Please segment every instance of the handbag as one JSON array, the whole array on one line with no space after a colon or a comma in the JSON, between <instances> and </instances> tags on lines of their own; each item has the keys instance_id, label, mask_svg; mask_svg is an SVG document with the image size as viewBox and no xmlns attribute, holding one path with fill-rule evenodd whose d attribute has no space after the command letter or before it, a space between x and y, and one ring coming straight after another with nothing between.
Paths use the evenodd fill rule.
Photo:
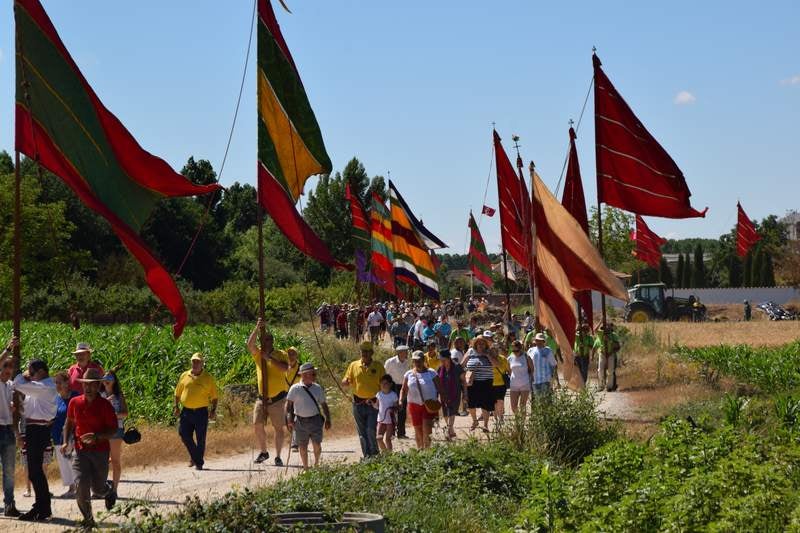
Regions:
<instances>
[{"instance_id":1,"label":"handbag","mask_svg":"<svg viewBox=\"0 0 800 533\"><path fill-rule=\"evenodd\" d=\"M419 378L416 370L414 373L415 377L415 381L419 390L420 396L423 401L426 411L430 414L437 414L441 408L441 402L435 399L428 400L424 399L423 391L419 382Z\"/></svg>"},{"instance_id":2,"label":"handbag","mask_svg":"<svg viewBox=\"0 0 800 533\"><path fill-rule=\"evenodd\" d=\"M142 437L141 434L132 422L128 423L130 421L126 419L125 424L126 426L130 425L130 427L127 427L124 431L122 440L127 444L130 445L140 442Z\"/></svg>"}]
</instances>

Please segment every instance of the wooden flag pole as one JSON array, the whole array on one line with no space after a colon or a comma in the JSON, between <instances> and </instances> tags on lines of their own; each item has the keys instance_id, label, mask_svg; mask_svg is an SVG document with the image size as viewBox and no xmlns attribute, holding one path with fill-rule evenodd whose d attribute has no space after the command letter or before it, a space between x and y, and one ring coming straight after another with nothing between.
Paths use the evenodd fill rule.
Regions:
<instances>
[{"instance_id":1,"label":"wooden flag pole","mask_svg":"<svg viewBox=\"0 0 800 533\"><path fill-rule=\"evenodd\" d=\"M14 250L12 291L13 293L13 336L20 340L21 328L21 255L22 251L21 236L21 191L20 158L19 151L15 151L14 186L13 229L13 246ZM15 372L18 371L20 362L20 344L18 343L14 348L14 360Z\"/></svg>"},{"instance_id":2,"label":"wooden flag pole","mask_svg":"<svg viewBox=\"0 0 800 533\"><path fill-rule=\"evenodd\" d=\"M266 334L265 315L265 287L264 264L263 228L264 220L264 208L257 199L258 209L258 261L259 283L259 306L258 317L261 322L261 326L259 334L259 346L260 354L259 363L261 371L262 380L260 393L262 397L262 408L266 411L266 403L268 399L268 384L267 367L263 352Z\"/></svg>"}]
</instances>

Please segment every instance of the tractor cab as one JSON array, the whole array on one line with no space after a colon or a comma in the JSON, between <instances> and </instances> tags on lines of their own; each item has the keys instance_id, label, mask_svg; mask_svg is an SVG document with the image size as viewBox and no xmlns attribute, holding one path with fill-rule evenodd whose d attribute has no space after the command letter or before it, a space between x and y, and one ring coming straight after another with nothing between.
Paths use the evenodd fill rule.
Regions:
<instances>
[{"instance_id":1,"label":"tractor cab","mask_svg":"<svg viewBox=\"0 0 800 533\"><path fill-rule=\"evenodd\" d=\"M661 283L653 283L651 284L637 284L628 290L629 296L629 302L626 308L626 320L630 322L646 322L658 318L664 318L666 313L666 305L665 284Z\"/></svg>"}]
</instances>

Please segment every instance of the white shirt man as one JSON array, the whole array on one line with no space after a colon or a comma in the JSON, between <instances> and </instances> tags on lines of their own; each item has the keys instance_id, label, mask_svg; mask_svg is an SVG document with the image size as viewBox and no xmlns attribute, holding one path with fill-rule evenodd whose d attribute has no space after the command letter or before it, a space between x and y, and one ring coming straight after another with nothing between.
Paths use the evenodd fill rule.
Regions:
<instances>
[{"instance_id":1,"label":"white shirt man","mask_svg":"<svg viewBox=\"0 0 800 533\"><path fill-rule=\"evenodd\" d=\"M379 311L373 310L369 315L367 320L369 327L379 327L383 321L383 317Z\"/></svg>"}]
</instances>

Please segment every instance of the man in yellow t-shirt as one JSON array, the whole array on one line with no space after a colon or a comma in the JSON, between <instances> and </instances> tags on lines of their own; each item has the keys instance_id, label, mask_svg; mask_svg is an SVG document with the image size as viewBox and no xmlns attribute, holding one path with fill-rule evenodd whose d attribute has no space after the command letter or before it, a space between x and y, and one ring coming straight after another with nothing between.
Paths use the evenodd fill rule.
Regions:
<instances>
[{"instance_id":1,"label":"man in yellow t-shirt","mask_svg":"<svg viewBox=\"0 0 800 533\"><path fill-rule=\"evenodd\" d=\"M360 346L361 356L359 360L351 362L345 373L342 385L346 387L352 387L354 393L352 410L360 440L363 457L377 456L379 452L376 433L378 409L376 396L380 388L380 380L384 373L384 366L373 359L373 346L371 342L363 342Z\"/></svg>"},{"instance_id":2,"label":"man in yellow t-shirt","mask_svg":"<svg viewBox=\"0 0 800 533\"><path fill-rule=\"evenodd\" d=\"M198 471L203 469L206 438L208 421L215 418L218 399L217 385L214 379L204 368L204 360L202 354L196 352L191 358L192 368L181 375L176 386L174 397L174 415L179 417L179 434L190 456L190 466L194 466Z\"/></svg>"},{"instance_id":3,"label":"man in yellow t-shirt","mask_svg":"<svg viewBox=\"0 0 800 533\"><path fill-rule=\"evenodd\" d=\"M255 435L260 452L254 463L262 463L269 458L265 426L268 418L273 427L276 455L274 460L275 466L283 466L281 455L284 438L284 408L288 387L285 374L289 367L287 354L281 350L274 349L274 340L271 332L267 332L262 336L261 347L258 342L259 333L262 329L262 322L259 318L254 329L247 340L247 346L256 365L256 369L259 395L253 410L253 422ZM266 383L262 376L266 370Z\"/></svg>"}]
</instances>

